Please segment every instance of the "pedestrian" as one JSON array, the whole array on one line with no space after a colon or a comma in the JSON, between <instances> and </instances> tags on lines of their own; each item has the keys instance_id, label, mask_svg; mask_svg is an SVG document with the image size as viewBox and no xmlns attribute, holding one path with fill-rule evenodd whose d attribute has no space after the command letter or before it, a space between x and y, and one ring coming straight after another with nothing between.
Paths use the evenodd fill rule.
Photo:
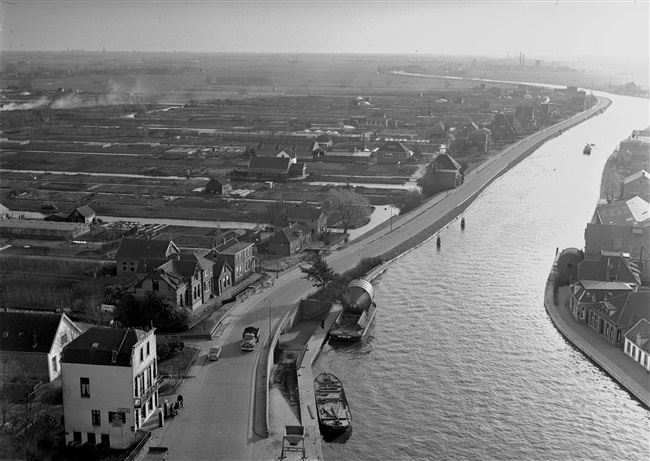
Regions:
<instances>
[{"instance_id":1,"label":"pedestrian","mask_svg":"<svg viewBox=\"0 0 650 461\"><path fill-rule=\"evenodd\" d=\"M183 397L180 393L177 397L177 405L181 408L183 408Z\"/></svg>"},{"instance_id":2,"label":"pedestrian","mask_svg":"<svg viewBox=\"0 0 650 461\"><path fill-rule=\"evenodd\" d=\"M324 316L321 320L321 324L320 322L321 328L323 328L324 330L325 326L325 318Z\"/></svg>"}]
</instances>

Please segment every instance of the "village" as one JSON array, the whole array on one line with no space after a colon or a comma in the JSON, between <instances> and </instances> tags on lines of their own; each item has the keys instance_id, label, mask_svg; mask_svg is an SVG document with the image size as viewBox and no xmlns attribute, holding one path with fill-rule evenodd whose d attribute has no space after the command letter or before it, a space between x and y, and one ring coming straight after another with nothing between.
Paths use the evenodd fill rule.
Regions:
<instances>
[{"instance_id":1,"label":"village","mask_svg":"<svg viewBox=\"0 0 650 461\"><path fill-rule=\"evenodd\" d=\"M592 106L596 99L574 86L555 91L524 84L488 85L477 81L462 90L443 80L442 89L401 93L392 86L332 95L248 95L226 100L196 100L172 104L135 103L93 104L94 95L62 89L46 98L71 102L69 108L40 107L1 112L3 131L1 220L3 281L1 322L13 341L1 353L19 363L13 376L21 393L30 388L30 408L23 413L16 403L5 416L20 415L16 427L26 432L35 417L49 407L65 415L65 425L88 426L87 433L66 430L70 448L95 457L110 449L126 450L139 442L135 434L159 407L159 393L176 391L171 377L163 379L161 350L181 347L182 337L210 334L223 307L269 288L283 271L348 244L348 230L365 225L376 208L393 207L405 214L429 197L462 186L465 177L504 148L541 129ZM579 280L589 264L608 267L615 256L635 286L648 282L648 253L639 252L640 268L619 252L635 243L624 239L607 249L612 230L624 227L632 239L647 241L647 217L636 216L648 198L647 133L639 131L621 144L615 163L624 185L598 212L587 227L586 253L567 263L567 281ZM83 409L93 416L86 422L76 410L61 408L61 400L79 401L78 396L64 395L60 389L81 388L81 399L97 395L82 371L86 365L121 366L129 377L124 405L109 415L111 436L92 437L103 418L90 407ZM118 308L122 326L142 326L143 316L128 314L157 309L155 330L107 333L95 326L114 324ZM21 288L38 279L38 297L21 296ZM35 427L30 439L20 439L26 451L41 441ZM620 217L627 209L633 223L608 220L603 216ZM182 220L208 221L210 225L179 225ZM189 362L196 358L188 345ZM89 355L96 342L103 345ZM614 339L621 348L625 338Z\"/></svg>"}]
</instances>

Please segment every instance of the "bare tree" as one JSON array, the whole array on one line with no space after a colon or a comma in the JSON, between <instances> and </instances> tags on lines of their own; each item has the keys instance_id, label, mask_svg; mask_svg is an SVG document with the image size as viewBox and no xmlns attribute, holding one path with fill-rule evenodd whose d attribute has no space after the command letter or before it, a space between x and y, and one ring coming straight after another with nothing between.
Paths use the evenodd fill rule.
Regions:
<instances>
[{"instance_id":1,"label":"bare tree","mask_svg":"<svg viewBox=\"0 0 650 461\"><path fill-rule=\"evenodd\" d=\"M345 234L351 228L361 224L367 218L369 202L365 197L349 189L331 189L329 193L329 197L331 205L331 210L337 212Z\"/></svg>"}]
</instances>

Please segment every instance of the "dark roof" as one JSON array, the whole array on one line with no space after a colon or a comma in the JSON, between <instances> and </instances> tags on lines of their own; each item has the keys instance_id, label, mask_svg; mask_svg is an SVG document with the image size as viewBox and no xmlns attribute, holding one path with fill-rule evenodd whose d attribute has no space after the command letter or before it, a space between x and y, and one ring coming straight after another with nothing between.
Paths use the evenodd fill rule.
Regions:
<instances>
[{"instance_id":1,"label":"dark roof","mask_svg":"<svg viewBox=\"0 0 650 461\"><path fill-rule=\"evenodd\" d=\"M88 330L70 343L64 350L61 360L62 363L72 363L98 365L119 366L123 366L127 367L131 366L132 347L147 334L144 331L135 329L117 329L93 327ZM116 363L112 362L113 351L117 352Z\"/></svg>"},{"instance_id":2,"label":"dark roof","mask_svg":"<svg viewBox=\"0 0 650 461\"><path fill-rule=\"evenodd\" d=\"M410 153L411 151L399 141L389 141L385 143L380 147L379 147L378 151L385 152L405 152Z\"/></svg>"},{"instance_id":3,"label":"dark roof","mask_svg":"<svg viewBox=\"0 0 650 461\"><path fill-rule=\"evenodd\" d=\"M437 169L448 170L460 170L462 167L451 157L447 154L439 154L434 161L434 163Z\"/></svg>"},{"instance_id":4,"label":"dark roof","mask_svg":"<svg viewBox=\"0 0 650 461\"><path fill-rule=\"evenodd\" d=\"M619 325L633 327L641 318L650 319L650 291L639 291L635 292L624 293L596 304L592 304L591 308L606 316L612 322Z\"/></svg>"},{"instance_id":5,"label":"dark roof","mask_svg":"<svg viewBox=\"0 0 650 461\"><path fill-rule=\"evenodd\" d=\"M214 262L214 274L216 275L220 275L225 267L226 267L228 271L232 272L232 269L225 260L219 260Z\"/></svg>"},{"instance_id":6,"label":"dark roof","mask_svg":"<svg viewBox=\"0 0 650 461\"><path fill-rule=\"evenodd\" d=\"M249 161L248 169L249 171L258 172L283 173L287 173L289 169L291 159L287 157L266 157L252 156Z\"/></svg>"},{"instance_id":7,"label":"dark roof","mask_svg":"<svg viewBox=\"0 0 650 461\"><path fill-rule=\"evenodd\" d=\"M628 339L647 352L650 352L650 320L643 318L636 323L625 335Z\"/></svg>"},{"instance_id":8,"label":"dark roof","mask_svg":"<svg viewBox=\"0 0 650 461\"><path fill-rule=\"evenodd\" d=\"M295 219L318 219L322 214L327 212L324 209L316 207L306 206L291 206L286 208L286 217L288 220Z\"/></svg>"},{"instance_id":9,"label":"dark roof","mask_svg":"<svg viewBox=\"0 0 650 461\"><path fill-rule=\"evenodd\" d=\"M76 211L83 216L87 218L88 218L92 217L96 215L95 211L93 210L88 206L83 206L75 209L73 212Z\"/></svg>"},{"instance_id":10,"label":"dark roof","mask_svg":"<svg viewBox=\"0 0 650 461\"><path fill-rule=\"evenodd\" d=\"M331 141L332 139L328 134L324 133L322 134L321 134L316 138L316 142L322 143L326 143Z\"/></svg>"},{"instance_id":11,"label":"dark roof","mask_svg":"<svg viewBox=\"0 0 650 461\"><path fill-rule=\"evenodd\" d=\"M50 351L62 318L63 314L50 313L20 312L0 312L0 350L7 352L27 352L48 353Z\"/></svg>"},{"instance_id":12,"label":"dark roof","mask_svg":"<svg viewBox=\"0 0 650 461\"><path fill-rule=\"evenodd\" d=\"M302 225L297 223L290 226L283 228L271 237L268 241L275 242L287 242L289 243L300 239L301 236L309 231Z\"/></svg>"},{"instance_id":13,"label":"dark roof","mask_svg":"<svg viewBox=\"0 0 650 461\"><path fill-rule=\"evenodd\" d=\"M604 255L601 253L596 260L584 260L578 264L578 280L608 281L613 278L618 281L640 285L639 275L631 268L629 262L623 257L619 255Z\"/></svg>"},{"instance_id":14,"label":"dark roof","mask_svg":"<svg viewBox=\"0 0 650 461\"><path fill-rule=\"evenodd\" d=\"M139 259L143 258L154 259L165 259L170 245L173 245L172 252L177 252L178 250L171 240L152 240L129 238L124 238L121 243L114 259Z\"/></svg>"}]
</instances>

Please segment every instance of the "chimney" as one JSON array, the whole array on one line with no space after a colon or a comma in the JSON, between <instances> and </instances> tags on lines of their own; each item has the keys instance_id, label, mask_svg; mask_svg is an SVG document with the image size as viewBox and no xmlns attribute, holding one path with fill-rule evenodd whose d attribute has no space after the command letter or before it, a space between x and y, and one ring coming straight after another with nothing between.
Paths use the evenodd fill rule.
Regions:
<instances>
[{"instance_id":1,"label":"chimney","mask_svg":"<svg viewBox=\"0 0 650 461\"><path fill-rule=\"evenodd\" d=\"M116 364L117 362L117 352L116 350L112 350L112 354L111 361L112 364Z\"/></svg>"}]
</instances>

